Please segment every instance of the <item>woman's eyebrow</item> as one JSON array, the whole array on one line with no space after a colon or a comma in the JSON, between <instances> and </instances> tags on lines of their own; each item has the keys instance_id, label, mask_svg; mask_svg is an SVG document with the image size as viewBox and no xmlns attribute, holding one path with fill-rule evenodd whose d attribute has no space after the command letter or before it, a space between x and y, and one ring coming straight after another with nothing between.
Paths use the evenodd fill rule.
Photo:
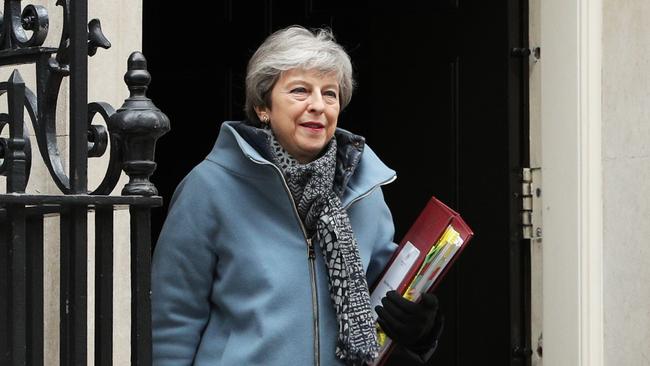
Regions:
<instances>
[{"instance_id":1,"label":"woman's eyebrow","mask_svg":"<svg viewBox=\"0 0 650 366\"><path fill-rule=\"evenodd\" d=\"M297 80L292 80L288 82L285 84L285 88L290 88L297 85L303 85L307 86L311 88L315 85L305 80L301 79L295 79ZM339 88L339 84L326 84L321 87L322 90L326 90L333 89L337 91L338 93Z\"/></svg>"},{"instance_id":2,"label":"woman's eyebrow","mask_svg":"<svg viewBox=\"0 0 650 366\"><path fill-rule=\"evenodd\" d=\"M287 84L299 83L310 84L312 84L307 80L308 79L301 76L297 75L291 77L287 80Z\"/></svg>"},{"instance_id":3,"label":"woman's eyebrow","mask_svg":"<svg viewBox=\"0 0 650 366\"><path fill-rule=\"evenodd\" d=\"M294 79L292 79L288 81L285 85L288 87L298 84L302 84L310 86L313 86L313 84L309 82L304 79L298 78ZM322 89L326 89L331 88L338 89L339 87L338 83L334 83L332 84L327 84L322 86Z\"/></svg>"},{"instance_id":4,"label":"woman's eyebrow","mask_svg":"<svg viewBox=\"0 0 650 366\"><path fill-rule=\"evenodd\" d=\"M311 84L302 79L292 79L294 80L290 80L285 83L285 87L289 88L296 85L304 85L311 86Z\"/></svg>"}]
</instances>

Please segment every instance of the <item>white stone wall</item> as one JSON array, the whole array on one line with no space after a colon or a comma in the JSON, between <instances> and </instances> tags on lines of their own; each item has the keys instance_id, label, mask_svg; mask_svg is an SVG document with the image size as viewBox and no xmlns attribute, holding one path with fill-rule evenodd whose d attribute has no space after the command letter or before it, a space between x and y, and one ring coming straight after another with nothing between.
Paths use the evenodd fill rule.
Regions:
<instances>
[{"instance_id":1,"label":"white stone wall","mask_svg":"<svg viewBox=\"0 0 650 366\"><path fill-rule=\"evenodd\" d=\"M109 50L99 49L96 55L89 59L89 102L101 101L110 103L117 110L129 94L123 79L129 54L142 48L142 0L88 0L89 11L88 20L99 17L104 35L110 40L112 46ZM130 307L129 220L127 211L120 211L115 214L114 283L114 314L115 318L114 335L114 365L128 365L130 361ZM45 320L45 365L59 366L58 350L59 346L59 266L58 216L52 216L45 219L45 234L48 238L45 243L44 254ZM39 194L60 194L41 159L33 132L30 127L32 147L32 170L27 192ZM94 249L93 213L89 214L88 308L88 332L89 336L88 365L94 364ZM66 79L60 89L57 116L57 134L58 144L66 169L68 164L68 85ZM50 19L50 27L45 46L58 48L62 27L62 8L55 5L56 0L33 0L24 4L44 5L47 9ZM89 160L89 189L94 189L102 180L107 164L107 158ZM19 66L19 70L27 86L35 92L35 72L32 66ZM7 80L14 67L3 67L0 71L0 80ZM121 189L128 179L124 173L113 194L120 194ZM3 95L0 99L0 111L6 111L6 99ZM5 180L3 176L0 180L0 191L5 191ZM94 123L104 123L99 115ZM9 135L6 127L3 135Z\"/></svg>"},{"instance_id":2,"label":"white stone wall","mask_svg":"<svg viewBox=\"0 0 650 366\"><path fill-rule=\"evenodd\" d=\"M604 333L605 361L606 366L629 365L650 365L650 20L650 2L646 0L603 0L603 27L602 93L604 232Z\"/></svg>"}]
</instances>

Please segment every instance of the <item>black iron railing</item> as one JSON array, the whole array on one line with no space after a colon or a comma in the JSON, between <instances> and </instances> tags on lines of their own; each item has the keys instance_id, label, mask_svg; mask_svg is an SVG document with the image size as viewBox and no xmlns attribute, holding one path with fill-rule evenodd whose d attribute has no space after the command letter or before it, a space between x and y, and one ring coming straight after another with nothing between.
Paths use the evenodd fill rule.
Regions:
<instances>
[{"instance_id":1,"label":"black iron railing","mask_svg":"<svg viewBox=\"0 0 650 366\"><path fill-rule=\"evenodd\" d=\"M149 177L155 169L154 156L156 139L169 130L169 120L145 95L150 78L143 55L136 52L129 57L125 80L131 95L116 112L109 104L100 102L88 103L87 56L94 56L98 48L110 48L110 42L102 33L99 19L87 20L87 0L58 0L57 4L63 12L63 29L59 48L42 48L49 26L47 9L37 5L22 6L20 0L4 0L0 39L0 66L34 64L36 73L36 94L26 87L18 71L14 70L7 82L0 83L0 95L7 94L8 111L0 114L0 132L7 126L10 137L0 137L0 174L6 176L6 194L0 194L0 365L48 365L52 360L44 360L43 241L50 234L43 231L44 215L60 215L60 365L86 365L88 337L95 336L95 365L113 365L113 218L115 209L129 207L131 223L131 324L132 340L131 357L133 365L151 365L150 268L151 239L150 230L150 209L163 203ZM32 128L43 162L61 193L53 195L38 195L25 192L30 175L32 155L28 128ZM69 168L66 172L57 144L56 108L60 86L67 76L70 86L69 129ZM88 211L95 211L95 335L87 335ZM99 186L89 193L87 175L89 159L104 156L110 147L108 167ZM111 196L123 169L131 179L119 196ZM107 125L91 123L98 113ZM31 124L25 123L25 109Z\"/></svg>"}]
</instances>

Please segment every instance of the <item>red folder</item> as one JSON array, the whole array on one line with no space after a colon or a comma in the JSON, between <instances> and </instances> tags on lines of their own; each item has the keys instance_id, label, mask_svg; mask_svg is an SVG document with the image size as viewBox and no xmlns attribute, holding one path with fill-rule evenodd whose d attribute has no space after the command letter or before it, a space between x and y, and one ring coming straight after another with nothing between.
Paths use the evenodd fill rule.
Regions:
<instances>
[{"instance_id":1,"label":"red folder","mask_svg":"<svg viewBox=\"0 0 650 366\"><path fill-rule=\"evenodd\" d=\"M373 290L382 279L387 270L408 241L419 250L418 256L411 268L404 277L396 291L402 294L405 293L409 285L418 272L431 248L436 244L447 228L451 225L458 234L462 240L462 244L444 268L442 268L441 273L427 292L435 290L459 256L473 236L472 231L459 214L434 197L432 197L427 204L400 243L400 245L389 262L384 271L379 277L377 282L372 287ZM392 344L391 348L382 356L381 361L375 364L380 366L384 364L392 350Z\"/></svg>"}]
</instances>

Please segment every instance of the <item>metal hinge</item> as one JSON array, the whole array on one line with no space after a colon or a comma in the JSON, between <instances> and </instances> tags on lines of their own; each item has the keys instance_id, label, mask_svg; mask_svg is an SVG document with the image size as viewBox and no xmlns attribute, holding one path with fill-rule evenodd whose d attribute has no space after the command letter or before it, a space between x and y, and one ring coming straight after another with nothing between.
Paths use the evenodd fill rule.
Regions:
<instances>
[{"instance_id":1,"label":"metal hinge","mask_svg":"<svg viewBox=\"0 0 650 366\"><path fill-rule=\"evenodd\" d=\"M541 196L542 192L541 187L541 168L522 168L522 202L521 221L523 238L526 239L540 240L542 237L542 213Z\"/></svg>"},{"instance_id":2,"label":"metal hinge","mask_svg":"<svg viewBox=\"0 0 650 366\"><path fill-rule=\"evenodd\" d=\"M531 49L530 48L516 47L511 49L511 56L520 58L532 56L533 63L534 62L536 62L540 60L541 56L541 48L539 47L535 47Z\"/></svg>"}]
</instances>

